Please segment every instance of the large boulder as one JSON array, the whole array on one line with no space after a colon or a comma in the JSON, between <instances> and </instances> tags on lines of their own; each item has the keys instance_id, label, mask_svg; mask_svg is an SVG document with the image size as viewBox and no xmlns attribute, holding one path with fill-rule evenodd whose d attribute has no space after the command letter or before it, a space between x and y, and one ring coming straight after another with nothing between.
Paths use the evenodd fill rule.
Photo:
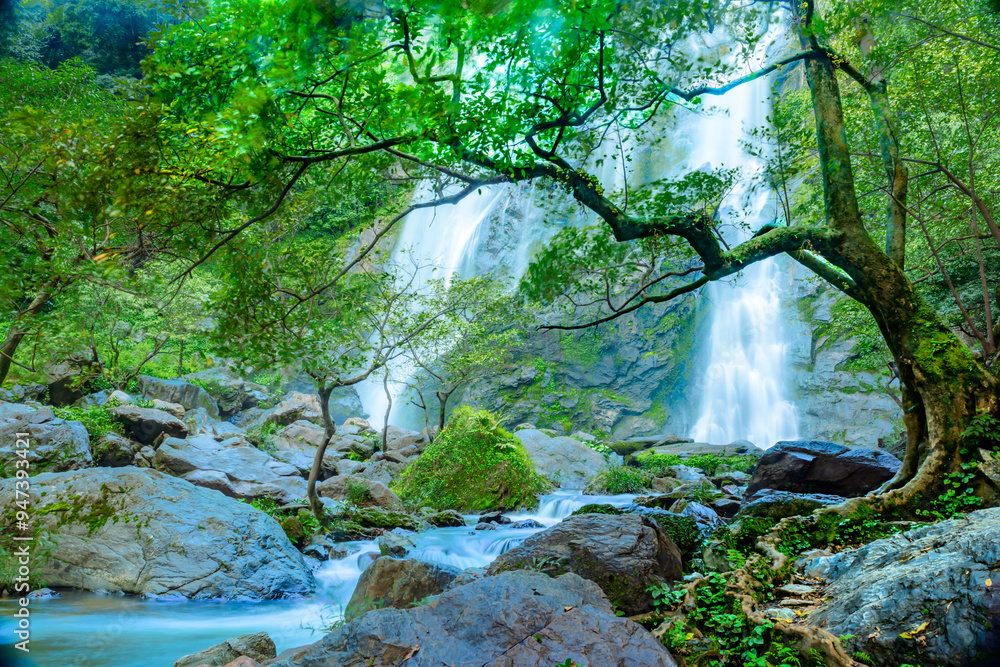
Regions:
<instances>
[{"instance_id":1,"label":"large boulder","mask_svg":"<svg viewBox=\"0 0 1000 667\"><path fill-rule=\"evenodd\" d=\"M259 662L277 657L276 647L273 641L266 632L259 632L239 636L190 655L183 656L174 663L173 667L195 667L206 666L211 667L224 666L241 657L245 656Z\"/></svg>"},{"instance_id":2,"label":"large boulder","mask_svg":"<svg viewBox=\"0 0 1000 667\"><path fill-rule=\"evenodd\" d=\"M406 608L430 595L439 595L458 575L461 569L448 565L438 564L416 559L402 559L382 555L364 570L346 608L345 617L350 620L370 610L386 607L397 608Z\"/></svg>"},{"instance_id":3,"label":"large boulder","mask_svg":"<svg viewBox=\"0 0 1000 667\"><path fill-rule=\"evenodd\" d=\"M165 434L169 437L182 438L188 435L188 427L183 422L167 412L153 408L143 408L125 405L113 408L109 411L117 421L124 425L126 431L130 437L143 444L153 444L161 434Z\"/></svg>"},{"instance_id":4,"label":"large boulder","mask_svg":"<svg viewBox=\"0 0 1000 667\"><path fill-rule=\"evenodd\" d=\"M275 407L263 413L262 421L266 423L274 423L280 426L287 426L299 420L303 420L317 424L322 424L322 413L317 394L291 393L283 398Z\"/></svg>"},{"instance_id":5,"label":"large boulder","mask_svg":"<svg viewBox=\"0 0 1000 667\"><path fill-rule=\"evenodd\" d=\"M854 550L812 560L810 572L823 572L832 583L823 594L828 601L808 616L810 622L836 635L852 635L845 641L850 651L863 651L873 658L878 666L890 667L906 663L947 667L963 665L994 665L1000 663L1000 508L976 511L964 517L909 531L870 543Z\"/></svg>"},{"instance_id":6,"label":"large boulder","mask_svg":"<svg viewBox=\"0 0 1000 667\"><path fill-rule=\"evenodd\" d=\"M265 452L250 446L226 446L207 436L197 436L187 439L169 438L162 443L156 451L154 461L157 469L183 478L196 485L216 490L232 498L247 499L270 497L284 505L305 498L307 484L294 466L274 459Z\"/></svg>"},{"instance_id":7,"label":"large boulder","mask_svg":"<svg viewBox=\"0 0 1000 667\"><path fill-rule=\"evenodd\" d=\"M73 404L85 395L84 388L89 380L94 378L100 371L101 364L89 353L74 353L58 363L47 366L43 372L46 379L46 387L48 394L48 403L57 406L64 406Z\"/></svg>"},{"instance_id":8,"label":"large boulder","mask_svg":"<svg viewBox=\"0 0 1000 667\"><path fill-rule=\"evenodd\" d=\"M750 496L760 489L770 489L800 493L814 493L853 497L861 496L876 489L894 476L902 462L886 451L861 448L850 449L833 443L818 441L780 441L763 455L754 469L746 494Z\"/></svg>"},{"instance_id":9,"label":"large boulder","mask_svg":"<svg viewBox=\"0 0 1000 667\"><path fill-rule=\"evenodd\" d=\"M428 604L408 610L384 609L370 611L337 629L312 646L294 652L289 657L272 663L270 667L317 667L336 665L343 667L400 664L412 657L414 665L481 665L485 667L547 667L574 662L582 666L672 667L676 664L662 644L636 622L617 616L598 586L570 573L554 579L540 573L520 571L482 578L447 591Z\"/></svg>"},{"instance_id":10,"label":"large boulder","mask_svg":"<svg viewBox=\"0 0 1000 667\"><path fill-rule=\"evenodd\" d=\"M499 556L489 567L489 574L541 565L541 571L549 573L572 572L597 583L616 607L630 615L646 612L653 608L653 599L647 588L682 578L681 552L663 529L653 519L640 515L581 514L571 516L555 526L529 537L519 546Z\"/></svg>"},{"instance_id":11,"label":"large boulder","mask_svg":"<svg viewBox=\"0 0 1000 667\"><path fill-rule=\"evenodd\" d=\"M89 435L82 423L55 418L51 408L38 409L18 404L0 403L0 463L3 469L1 476L14 476L17 461L22 459L18 452L25 452L30 474L45 471L65 471L93 466ZM18 433L27 433L20 440L27 443L25 447L18 446Z\"/></svg>"},{"instance_id":12,"label":"large boulder","mask_svg":"<svg viewBox=\"0 0 1000 667\"><path fill-rule=\"evenodd\" d=\"M604 457L581 441L568 437L550 437L541 431L533 429L522 429L514 433L524 446L534 462L537 472L545 476L565 488L584 488L593 475L608 468L608 464Z\"/></svg>"},{"instance_id":13,"label":"large boulder","mask_svg":"<svg viewBox=\"0 0 1000 667\"><path fill-rule=\"evenodd\" d=\"M137 380L141 393L151 399L158 399L165 402L180 404L187 410L202 408L213 418L218 418L219 414L218 404L203 388L192 383L177 379L164 379L143 375L139 375Z\"/></svg>"},{"instance_id":14,"label":"large boulder","mask_svg":"<svg viewBox=\"0 0 1000 667\"><path fill-rule=\"evenodd\" d=\"M276 520L244 503L152 470L127 467L40 474L31 479L30 498L35 524L47 532L52 544L49 556L33 563L32 572L51 586L121 592L131 594L211 599L267 599L307 595L315 586L313 575ZM0 491L4 497L13 497L13 480L1 480ZM13 525L3 525L3 531L13 531ZM13 521L6 514L1 521Z\"/></svg>"}]
</instances>

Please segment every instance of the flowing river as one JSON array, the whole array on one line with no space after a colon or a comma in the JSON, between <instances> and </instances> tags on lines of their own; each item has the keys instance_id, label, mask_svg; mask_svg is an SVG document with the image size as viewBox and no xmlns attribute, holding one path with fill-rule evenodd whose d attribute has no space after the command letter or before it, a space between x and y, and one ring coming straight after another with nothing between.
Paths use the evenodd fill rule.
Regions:
<instances>
[{"instance_id":1,"label":"flowing river","mask_svg":"<svg viewBox=\"0 0 1000 667\"><path fill-rule=\"evenodd\" d=\"M262 602L183 601L139 598L134 596L63 591L57 597L32 601L30 659L12 663L17 656L0 655L0 665L32 665L38 667L83 667L111 665L118 667L170 667L178 658L242 634L267 631L279 651L317 641L323 635L322 628L340 619L362 573L362 564L380 551L374 541L347 543L352 553L343 559L322 563L315 572L319 586L311 598ZM513 529L506 527L488 531L474 531L476 516L467 516L467 527L433 529L410 535L416 546L409 556L464 568L484 566L541 529ZM561 491L542 497L537 511L507 514L512 520L533 519L546 527L554 525L586 503L605 503L621 506L631 503L635 496L585 496L575 491ZM0 601L0 633L6 641L13 636L12 612L17 601Z\"/></svg>"}]
</instances>

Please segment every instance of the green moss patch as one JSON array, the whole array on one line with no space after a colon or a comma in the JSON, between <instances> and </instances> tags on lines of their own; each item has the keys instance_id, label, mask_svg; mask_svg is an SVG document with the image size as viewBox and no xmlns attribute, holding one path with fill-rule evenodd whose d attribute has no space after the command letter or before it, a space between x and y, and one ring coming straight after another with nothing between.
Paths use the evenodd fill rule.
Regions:
<instances>
[{"instance_id":1,"label":"green moss patch","mask_svg":"<svg viewBox=\"0 0 1000 667\"><path fill-rule=\"evenodd\" d=\"M511 509L536 505L536 495L547 490L549 485L536 471L531 458L518 440L499 425L498 418L488 412L463 406L453 413L447 426L421 456L402 473L394 486L394 491L410 506L440 509L476 510Z\"/></svg>"}]
</instances>

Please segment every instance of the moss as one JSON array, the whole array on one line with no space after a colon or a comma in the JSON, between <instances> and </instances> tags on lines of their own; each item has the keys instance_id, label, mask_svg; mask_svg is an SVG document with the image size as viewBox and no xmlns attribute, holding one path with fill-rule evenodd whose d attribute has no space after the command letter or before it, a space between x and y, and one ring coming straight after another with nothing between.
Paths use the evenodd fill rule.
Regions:
<instances>
[{"instance_id":1,"label":"moss","mask_svg":"<svg viewBox=\"0 0 1000 667\"><path fill-rule=\"evenodd\" d=\"M399 527L415 531L418 527L418 522L412 515L402 512L374 507L350 509L344 515L345 520L356 523L367 528L391 529Z\"/></svg>"},{"instance_id":2,"label":"moss","mask_svg":"<svg viewBox=\"0 0 1000 667\"><path fill-rule=\"evenodd\" d=\"M300 545L307 535L307 532L297 517L286 517L280 521L281 527L290 541L296 545Z\"/></svg>"},{"instance_id":3,"label":"moss","mask_svg":"<svg viewBox=\"0 0 1000 667\"><path fill-rule=\"evenodd\" d=\"M589 514L621 515L625 512L611 505L605 504L587 504L572 512L572 515Z\"/></svg>"},{"instance_id":4,"label":"moss","mask_svg":"<svg viewBox=\"0 0 1000 667\"><path fill-rule=\"evenodd\" d=\"M549 485L535 470L533 462L520 441L500 426L496 417L488 412L463 406L453 413L447 426L415 462L402 472L393 489L410 506L465 510L513 509L537 504L537 494L549 489Z\"/></svg>"},{"instance_id":5,"label":"moss","mask_svg":"<svg viewBox=\"0 0 1000 667\"><path fill-rule=\"evenodd\" d=\"M645 514L651 519L657 522L680 550L685 561L693 557L701 545L702 537L695 521L690 517L663 512Z\"/></svg>"}]
</instances>

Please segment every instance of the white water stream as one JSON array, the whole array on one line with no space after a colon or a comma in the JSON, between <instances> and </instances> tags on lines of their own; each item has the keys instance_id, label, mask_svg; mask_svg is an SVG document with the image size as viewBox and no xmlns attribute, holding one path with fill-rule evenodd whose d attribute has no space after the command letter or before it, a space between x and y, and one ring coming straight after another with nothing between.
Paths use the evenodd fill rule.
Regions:
<instances>
[{"instance_id":1,"label":"white water stream","mask_svg":"<svg viewBox=\"0 0 1000 667\"><path fill-rule=\"evenodd\" d=\"M321 564L315 573L318 584L316 595L307 599L250 603L242 602L168 601L107 594L64 592L57 598L31 602L31 661L15 662L0 653L1 666L70 667L169 667L180 657L243 634L266 631L280 651L316 641L324 634L318 630L341 618L365 566L379 550L373 541L343 544L353 551L346 558ZM466 527L434 529L408 536L416 545L410 556L463 568L485 566L541 529L513 529L505 526L491 531L474 531L475 518L470 516ZM515 521L530 518L547 527L555 524L586 503L629 504L635 496L584 496L577 492L562 491L542 497L537 511L507 515ZM0 636L13 637L15 600L0 601Z\"/></svg>"}]
</instances>

